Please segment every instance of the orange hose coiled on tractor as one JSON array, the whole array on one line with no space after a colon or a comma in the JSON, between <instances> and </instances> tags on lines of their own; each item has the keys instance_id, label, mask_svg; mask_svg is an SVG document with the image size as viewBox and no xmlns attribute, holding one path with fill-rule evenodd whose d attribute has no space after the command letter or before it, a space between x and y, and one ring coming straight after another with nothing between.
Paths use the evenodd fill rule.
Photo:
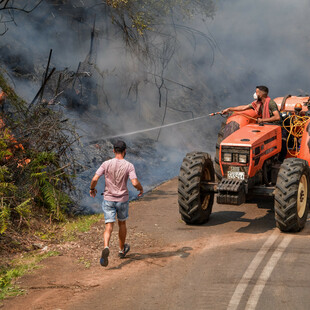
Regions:
<instances>
[{"instance_id":1,"label":"orange hose coiled on tractor","mask_svg":"<svg viewBox=\"0 0 310 310\"><path fill-rule=\"evenodd\" d=\"M298 155L300 151L298 149L298 139L302 137L304 129L306 123L309 119L309 117L307 116L291 115L286 118L283 122L283 125L288 119L289 121L289 125L284 125L283 126L289 134L287 138L286 145L288 153L292 156L294 156ZM291 136L293 136L294 142L293 148L291 150L295 150L295 153L291 153L290 148L289 150L288 143Z\"/></svg>"}]
</instances>

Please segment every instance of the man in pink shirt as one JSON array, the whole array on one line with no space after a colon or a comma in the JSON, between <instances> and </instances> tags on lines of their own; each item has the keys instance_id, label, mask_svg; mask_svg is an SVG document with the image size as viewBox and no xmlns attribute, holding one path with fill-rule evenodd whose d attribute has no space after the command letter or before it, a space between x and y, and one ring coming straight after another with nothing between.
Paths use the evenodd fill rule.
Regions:
<instances>
[{"instance_id":1,"label":"man in pink shirt","mask_svg":"<svg viewBox=\"0 0 310 310\"><path fill-rule=\"evenodd\" d=\"M109 247L109 243L115 220L117 214L119 229L119 245L120 249L119 254L119 258L124 258L130 249L130 245L125 243L126 235L127 234L126 221L128 219L129 199L127 184L128 178L130 179L133 185L139 192L138 196L143 195L143 188L137 178L133 164L132 164L124 159L126 155L126 146L125 142L119 140L114 145L115 158L105 161L96 172L91 182L90 189L90 196L95 198L97 191L95 188L100 177L103 175L105 176L105 182L104 199L102 206L105 220L104 243L104 247L100 261L101 266L108 266Z\"/></svg>"}]
</instances>

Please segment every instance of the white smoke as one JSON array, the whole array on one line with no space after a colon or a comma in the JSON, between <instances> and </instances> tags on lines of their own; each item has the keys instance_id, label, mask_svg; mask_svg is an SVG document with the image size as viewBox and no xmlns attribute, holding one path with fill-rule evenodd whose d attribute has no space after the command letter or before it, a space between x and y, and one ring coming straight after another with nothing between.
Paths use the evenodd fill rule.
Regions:
<instances>
[{"instance_id":1,"label":"white smoke","mask_svg":"<svg viewBox=\"0 0 310 310\"><path fill-rule=\"evenodd\" d=\"M310 41L310 34L306 26L310 10L309 2L305 0L294 2L286 0L261 1L247 0L218 0L214 18L203 21L200 15L186 21L176 20L176 37L174 54L164 71L164 84L159 94L161 63L172 50L167 50L165 55L159 52L170 43L155 33L149 33L150 40L156 43L157 50L151 51L158 56L151 61L142 60L141 55L130 53L118 29L114 27L109 19L98 18L98 14L102 13L102 6L89 9L79 1L74 1L74 5L71 9L51 6L45 1L30 15L15 13L16 24L10 23L8 33L0 39L1 61L5 63L4 52L18 55L21 62L28 63L32 76L38 77L25 80L15 77L16 88L21 96L31 100L39 86L45 67L49 51L52 47L53 53L51 66L61 70L67 67L70 71L75 72L80 61L84 61L89 51L92 26L96 15L95 57L97 67L93 71L99 103L87 102L88 108L84 113L67 112L74 116L83 130L84 141L101 138L161 125L164 117L166 100L168 105L164 125L207 114L226 107L249 103L255 86L263 84L269 87L271 97L283 96L289 94L309 93L308 83L310 71L307 67ZM149 155L150 159L160 157L163 169L159 169L160 160L147 174L158 174L160 180L177 175L182 156L189 150L198 150L214 153L217 132L221 122L219 117L181 124L161 130L158 143L153 144L154 153ZM144 138L157 139L159 131L134 136L127 140L136 147ZM88 0L85 4L96 4L96 1ZM174 168L167 173L165 169L170 166ZM159 107L159 98L161 94L161 107Z\"/></svg>"}]
</instances>

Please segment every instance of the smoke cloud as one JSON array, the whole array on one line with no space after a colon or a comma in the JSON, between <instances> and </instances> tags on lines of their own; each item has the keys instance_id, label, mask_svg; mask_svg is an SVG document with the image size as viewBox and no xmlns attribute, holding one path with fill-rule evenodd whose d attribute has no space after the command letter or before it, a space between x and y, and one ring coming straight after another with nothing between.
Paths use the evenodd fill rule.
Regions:
<instances>
[{"instance_id":1,"label":"smoke cloud","mask_svg":"<svg viewBox=\"0 0 310 310\"><path fill-rule=\"evenodd\" d=\"M216 17L211 21L207 21L207 27L216 39L220 52L216 54L215 64L214 68L216 80L222 80L225 87L230 87L232 95L238 94L232 97L236 102L230 102L230 96L225 102L225 106L238 103L243 104L250 101L256 85L265 85L269 87L271 97L283 96L287 94L303 95L309 92L309 71L307 67L309 46L310 42L307 22L310 11L309 1L303 0L294 3L286 0L282 1L278 0L272 1L253 1L239 0L234 2L226 1L219 1ZM235 89L235 84L225 78L224 71L228 77L239 83ZM203 27L202 23L195 26Z\"/></svg>"},{"instance_id":2,"label":"smoke cloud","mask_svg":"<svg viewBox=\"0 0 310 310\"><path fill-rule=\"evenodd\" d=\"M308 83L310 71L307 67L310 34L306 26L310 10L308 1L300 0L296 3L287 0L261 1L238 0L234 1L222 0L217 1L214 17L203 21L200 14L184 21L175 10L173 22L169 15L160 29L165 29L165 35L150 31L147 38L152 44L149 57L144 57L137 49L135 53L127 46L119 29L111 23L104 5L92 0L67 2L67 4L52 5L53 1L45 1L28 16L16 11L14 24L10 22L8 31L0 40L0 58L19 94L30 102L39 87L45 68L49 51L53 48L52 66L60 72L66 69L73 77L81 61L80 74L72 88L81 102L74 104L70 94L59 98L67 110L67 114L77 122L84 143L116 135L158 126L208 114L227 107L251 102L255 86L263 84L269 87L271 97L283 96L289 93L299 95L309 93ZM214 154L217 133L222 120L214 117L181 124L155 131L124 137L129 147L128 157L136 166L139 177L148 189L161 182L177 175L183 156L189 151L204 151ZM97 148L90 146L85 147L80 157L82 168L76 184L87 195L91 177L103 160L113 156L110 139ZM98 212L99 198L95 203L86 199L82 204ZM46 95L51 95L56 85L56 80L49 85ZM90 37L95 20L95 29L93 42ZM17 65L25 71L22 75ZM93 44L90 56L91 41Z\"/></svg>"}]
</instances>

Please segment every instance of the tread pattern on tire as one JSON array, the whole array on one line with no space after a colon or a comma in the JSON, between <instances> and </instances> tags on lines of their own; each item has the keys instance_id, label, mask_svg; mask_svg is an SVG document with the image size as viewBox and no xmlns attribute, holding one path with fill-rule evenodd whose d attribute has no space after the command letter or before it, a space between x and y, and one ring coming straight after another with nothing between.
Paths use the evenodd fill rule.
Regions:
<instances>
[{"instance_id":1,"label":"tread pattern on tire","mask_svg":"<svg viewBox=\"0 0 310 310\"><path fill-rule=\"evenodd\" d=\"M207 222L211 213L214 197L214 193L210 194L210 199L207 207L204 211L201 207L201 198L202 193L200 187L200 183L203 177L204 169L209 169L210 173L211 181L214 181L214 169L210 154L200 152L187 153L183 161L180 171L178 183L178 193L179 211L183 220L188 224L201 224Z\"/></svg>"},{"instance_id":2,"label":"tread pattern on tire","mask_svg":"<svg viewBox=\"0 0 310 310\"><path fill-rule=\"evenodd\" d=\"M275 192L275 201L274 205L276 225L282 231L286 232L290 231L294 232L299 231L303 228L306 222L309 208L309 179L310 175L309 168L307 161L297 158L289 158L284 161L278 174ZM301 218L298 216L297 209L298 189L301 176L306 175L308 183L308 193L306 209L304 214Z\"/></svg>"}]
</instances>

